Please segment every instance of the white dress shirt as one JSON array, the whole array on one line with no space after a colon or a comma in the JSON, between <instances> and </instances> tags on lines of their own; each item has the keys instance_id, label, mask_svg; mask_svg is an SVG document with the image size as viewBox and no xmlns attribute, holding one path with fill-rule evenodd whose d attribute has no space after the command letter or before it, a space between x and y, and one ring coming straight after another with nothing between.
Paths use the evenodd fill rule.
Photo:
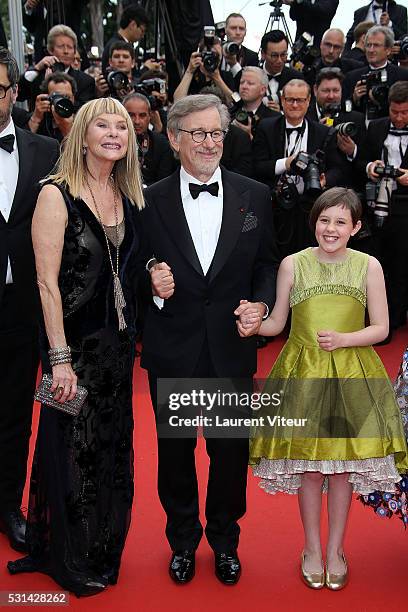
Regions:
<instances>
[{"instance_id":1,"label":"white dress shirt","mask_svg":"<svg viewBox=\"0 0 408 612\"><path fill-rule=\"evenodd\" d=\"M371 3L367 13L365 21L372 21L378 25L380 25L380 18L383 12L382 7L384 3L379 0ZM387 27L392 27L392 21L390 20ZM388 5L386 10L388 11Z\"/></svg>"},{"instance_id":2,"label":"white dress shirt","mask_svg":"<svg viewBox=\"0 0 408 612\"><path fill-rule=\"evenodd\" d=\"M19 157L16 139L15 141L13 151L10 153L0 148L0 212L7 223L8 221L15 193L19 171ZM15 127L12 119L4 130L0 134L0 138L12 134L15 136ZM6 278L6 284L13 283L10 259L8 259Z\"/></svg>"},{"instance_id":3,"label":"white dress shirt","mask_svg":"<svg viewBox=\"0 0 408 612\"><path fill-rule=\"evenodd\" d=\"M301 151L307 152L308 132L308 125L306 120L304 118L305 128L301 138L299 138L299 134L295 132L290 133L289 142L286 133L286 129L301 127L303 122L297 125L292 125L285 121L285 145L286 157L277 160L275 166L275 174L280 175L286 172L286 161L288 157L295 155ZM299 194L302 194L304 190L304 182L302 177L297 176L293 177Z\"/></svg>"},{"instance_id":4,"label":"white dress shirt","mask_svg":"<svg viewBox=\"0 0 408 612\"><path fill-rule=\"evenodd\" d=\"M279 91L279 83L277 79L282 73L282 72L279 73L273 76L268 73L264 64L262 69L264 73L268 76L269 81L268 88L269 93L272 97L274 102L275 101L279 101L278 93Z\"/></svg>"}]
</instances>

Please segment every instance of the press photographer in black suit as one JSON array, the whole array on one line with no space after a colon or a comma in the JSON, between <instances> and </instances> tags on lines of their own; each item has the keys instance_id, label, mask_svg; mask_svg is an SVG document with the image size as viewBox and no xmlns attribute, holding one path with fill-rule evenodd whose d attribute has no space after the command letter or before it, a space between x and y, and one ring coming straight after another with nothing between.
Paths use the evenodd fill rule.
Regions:
<instances>
[{"instance_id":1,"label":"press photographer in black suit","mask_svg":"<svg viewBox=\"0 0 408 612\"><path fill-rule=\"evenodd\" d=\"M311 101L306 117L312 121L317 121L324 125L334 128L340 124L354 123L356 133L351 136L338 130L336 136L338 150L342 153L343 160L349 168L345 177L347 186L358 190L358 174L355 170L355 161L359 146L364 138L366 132L364 114L348 109L342 109L342 85L344 77L339 68L324 68L318 73L314 90L314 96Z\"/></svg>"},{"instance_id":2,"label":"press photographer in black suit","mask_svg":"<svg viewBox=\"0 0 408 612\"><path fill-rule=\"evenodd\" d=\"M199 94L204 87L218 87L222 92L229 105L232 101L232 93L236 88L234 79L231 72L224 71L219 68L222 57L222 51L221 40L217 37L213 37L213 42L210 50L218 55L218 64L213 66L214 70L207 70L204 66L202 54L207 48L203 38L200 42L198 51L192 52L188 66L179 84L174 93L174 102L190 94Z\"/></svg>"},{"instance_id":3,"label":"press photographer in black suit","mask_svg":"<svg viewBox=\"0 0 408 612\"><path fill-rule=\"evenodd\" d=\"M347 74L343 85L343 99L352 101L354 110L362 112L366 115L367 120L388 116L388 89L395 81L408 79L408 70L397 66L389 62L390 55L394 44L394 37L390 28L383 26L374 26L367 32L365 41L366 53L369 68L362 67ZM371 72L372 77L377 77L373 85L368 82L366 75Z\"/></svg>"},{"instance_id":4,"label":"press photographer in black suit","mask_svg":"<svg viewBox=\"0 0 408 612\"><path fill-rule=\"evenodd\" d=\"M74 101L76 90L76 82L68 74L56 72L48 76L44 81L41 87L41 93L37 97L34 111L30 118L28 125L31 132L51 137L61 142L70 133L74 118ZM62 96L63 99L56 98L53 96Z\"/></svg>"},{"instance_id":5,"label":"press photographer in black suit","mask_svg":"<svg viewBox=\"0 0 408 612\"><path fill-rule=\"evenodd\" d=\"M290 5L290 16L292 20L296 21L297 25L296 34L296 41L304 32L308 32L314 37L313 44L319 46L323 33L329 28L338 8L339 0L283 0L284 4Z\"/></svg>"},{"instance_id":6,"label":"press photographer in black suit","mask_svg":"<svg viewBox=\"0 0 408 612\"><path fill-rule=\"evenodd\" d=\"M35 102L37 96L40 92L41 85L46 76L55 70L66 73L76 81L77 89L75 100L76 106L79 107L86 102L96 97L95 80L83 71L73 69L72 64L75 58L75 53L77 49L77 38L72 29L64 25L55 25L48 33L47 44L47 48L50 55L44 57L37 63L33 67L28 69L20 78L18 100L21 101L28 100L29 104L30 110L34 110Z\"/></svg>"},{"instance_id":7,"label":"press photographer in black suit","mask_svg":"<svg viewBox=\"0 0 408 612\"><path fill-rule=\"evenodd\" d=\"M122 103L130 115L138 142L138 149L141 172L144 186L148 186L170 175L175 170L175 163L174 156L167 139L163 134L155 132L149 128L151 117L151 110L150 103L147 97L139 93L131 93L126 96Z\"/></svg>"},{"instance_id":8,"label":"press photographer in black suit","mask_svg":"<svg viewBox=\"0 0 408 612\"><path fill-rule=\"evenodd\" d=\"M284 32L277 30L272 30L262 36L261 43L261 56L263 63L263 69L267 76L269 81L268 90L268 108L278 112L281 110L280 103L280 98L281 92L286 83L293 79L302 79L304 78L302 73L286 65L288 54L288 39Z\"/></svg>"},{"instance_id":9,"label":"press photographer in black suit","mask_svg":"<svg viewBox=\"0 0 408 612\"><path fill-rule=\"evenodd\" d=\"M345 41L344 33L339 29L335 28L331 28L324 33L320 45L320 58L315 61L311 69L307 74L306 79L312 87L316 80L317 75L321 69L329 67L337 67L345 74L362 66L361 63L353 59L341 57L344 49Z\"/></svg>"},{"instance_id":10,"label":"press photographer in black suit","mask_svg":"<svg viewBox=\"0 0 408 612\"><path fill-rule=\"evenodd\" d=\"M367 5L357 9L354 13L354 20L352 25L347 34L346 48L350 50L353 42L353 35L355 27L362 22L367 21L371 21L375 24L392 28L395 40L399 40L405 36L408 32L407 15L407 8L393 0L389 0L385 3L381 0L375 0ZM384 12L384 3L386 10Z\"/></svg>"},{"instance_id":11,"label":"press photographer in black suit","mask_svg":"<svg viewBox=\"0 0 408 612\"><path fill-rule=\"evenodd\" d=\"M122 13L119 24L119 28L111 38L106 43L102 55L102 72L106 72L105 71L109 62L109 56L111 47L114 42L127 42L133 45L144 37L149 21L146 11L136 3L125 7Z\"/></svg>"},{"instance_id":12,"label":"press photographer in black suit","mask_svg":"<svg viewBox=\"0 0 408 612\"><path fill-rule=\"evenodd\" d=\"M341 155L336 146L336 141L328 127L307 119L306 115L310 101L310 87L305 81L295 79L285 85L282 95L283 116L271 119L264 119L259 125L253 144L253 152L255 177L268 185L273 193L276 207L275 212L275 225L282 258L315 243L315 239L309 227L308 216L316 195L320 190L319 179L327 187L345 184L345 165ZM324 164L313 164L315 190L311 191L305 190L305 179L293 170L300 151L311 155L315 154L318 149L325 153Z\"/></svg>"},{"instance_id":13,"label":"press photographer in black suit","mask_svg":"<svg viewBox=\"0 0 408 612\"><path fill-rule=\"evenodd\" d=\"M223 45L223 56L221 66L222 70L230 71L234 77L237 90L242 74L242 68L246 66L259 66L259 61L258 54L250 49L244 46L243 43L246 33L246 22L242 15L238 13L231 13L226 20L225 29L227 41L235 43L239 46L239 52L235 54L228 52L228 46Z\"/></svg>"},{"instance_id":14,"label":"press photographer in black suit","mask_svg":"<svg viewBox=\"0 0 408 612\"><path fill-rule=\"evenodd\" d=\"M408 106L408 81L401 81L392 85L389 92L389 116L372 121L368 128L366 137L360 149L357 161L363 178L379 183L381 178L376 170L378 166L390 165L401 170L402 174L390 182L389 190L392 195L387 210L389 216L379 216L385 209L377 207L370 212L376 239L377 252L384 269L390 318L390 330L394 329L406 323L406 314L408 303L408 276L407 272L408 252ZM378 227L382 218L383 225Z\"/></svg>"},{"instance_id":15,"label":"press photographer in black suit","mask_svg":"<svg viewBox=\"0 0 408 612\"><path fill-rule=\"evenodd\" d=\"M5 49L0 49L0 267L0 384L1 392L0 417L0 531L5 533L14 549L25 551L25 519L20 509L26 476L34 392L39 361L38 330L40 307L31 234L31 221L39 191L39 181L50 172L59 155L58 143L54 140L33 134L15 126L11 118L11 111L17 95L18 69L16 59Z\"/></svg>"}]
</instances>

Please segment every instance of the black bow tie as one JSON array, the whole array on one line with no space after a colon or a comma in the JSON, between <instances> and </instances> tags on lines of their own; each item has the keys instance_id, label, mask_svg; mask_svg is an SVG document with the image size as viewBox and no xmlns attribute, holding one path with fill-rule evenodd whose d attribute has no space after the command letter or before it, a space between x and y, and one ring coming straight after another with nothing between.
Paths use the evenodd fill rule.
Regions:
<instances>
[{"instance_id":1,"label":"black bow tie","mask_svg":"<svg viewBox=\"0 0 408 612\"><path fill-rule=\"evenodd\" d=\"M373 6L373 10L383 9L383 5L374 4Z\"/></svg>"},{"instance_id":2,"label":"black bow tie","mask_svg":"<svg viewBox=\"0 0 408 612\"><path fill-rule=\"evenodd\" d=\"M302 132L302 126L298 126L300 127L288 128L286 128L286 133L289 140L291 134L295 132L299 134L303 133Z\"/></svg>"},{"instance_id":3,"label":"black bow tie","mask_svg":"<svg viewBox=\"0 0 408 612\"><path fill-rule=\"evenodd\" d=\"M0 147L9 153L12 153L14 146L15 137L12 133L8 135L0 138Z\"/></svg>"},{"instance_id":4,"label":"black bow tie","mask_svg":"<svg viewBox=\"0 0 408 612\"><path fill-rule=\"evenodd\" d=\"M219 186L218 182L215 182L209 185L205 184L198 185L200 184L189 183L189 188L191 195L196 200L201 192L207 192L216 197L218 196Z\"/></svg>"},{"instance_id":5,"label":"black bow tie","mask_svg":"<svg viewBox=\"0 0 408 612\"><path fill-rule=\"evenodd\" d=\"M268 73L267 75L269 80L269 81L273 79L278 82L280 81L280 78L282 73L280 73L276 75L272 75Z\"/></svg>"},{"instance_id":6,"label":"black bow tie","mask_svg":"<svg viewBox=\"0 0 408 612\"><path fill-rule=\"evenodd\" d=\"M391 127L388 133L391 135L400 137L404 136L408 136L408 129L407 127L405 128L398 129L394 127Z\"/></svg>"}]
</instances>

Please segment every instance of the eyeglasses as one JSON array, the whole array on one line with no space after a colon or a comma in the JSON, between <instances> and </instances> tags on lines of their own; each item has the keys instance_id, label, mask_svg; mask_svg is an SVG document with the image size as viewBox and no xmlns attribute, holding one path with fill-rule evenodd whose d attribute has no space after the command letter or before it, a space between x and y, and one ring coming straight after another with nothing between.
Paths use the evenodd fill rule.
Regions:
<instances>
[{"instance_id":1,"label":"eyeglasses","mask_svg":"<svg viewBox=\"0 0 408 612\"><path fill-rule=\"evenodd\" d=\"M345 47L342 45L336 45L328 42L324 42L321 44L327 48L331 48L336 51L340 51Z\"/></svg>"},{"instance_id":2,"label":"eyeglasses","mask_svg":"<svg viewBox=\"0 0 408 612\"><path fill-rule=\"evenodd\" d=\"M275 60L280 59L284 60L287 58L288 54L288 52L283 52L281 53L270 53L270 54L266 56L272 60Z\"/></svg>"},{"instance_id":3,"label":"eyeglasses","mask_svg":"<svg viewBox=\"0 0 408 612\"><path fill-rule=\"evenodd\" d=\"M304 104L308 99L308 97L304 98L285 97L284 96L282 97L285 101L285 102L291 105L296 103L297 104Z\"/></svg>"},{"instance_id":4,"label":"eyeglasses","mask_svg":"<svg viewBox=\"0 0 408 612\"><path fill-rule=\"evenodd\" d=\"M370 48L377 49L381 48L386 46L384 44L376 43L365 43L365 48L369 49Z\"/></svg>"},{"instance_id":5,"label":"eyeglasses","mask_svg":"<svg viewBox=\"0 0 408 612\"><path fill-rule=\"evenodd\" d=\"M7 86L1 85L0 86L0 99L4 99L6 96L8 90L13 87L11 84Z\"/></svg>"},{"instance_id":6,"label":"eyeglasses","mask_svg":"<svg viewBox=\"0 0 408 612\"><path fill-rule=\"evenodd\" d=\"M217 143L223 141L225 137L227 132L223 130L206 131L202 130L186 130L179 128L178 132L179 131L189 133L193 141L197 143L201 143L205 141L208 135L210 135L213 141Z\"/></svg>"}]
</instances>

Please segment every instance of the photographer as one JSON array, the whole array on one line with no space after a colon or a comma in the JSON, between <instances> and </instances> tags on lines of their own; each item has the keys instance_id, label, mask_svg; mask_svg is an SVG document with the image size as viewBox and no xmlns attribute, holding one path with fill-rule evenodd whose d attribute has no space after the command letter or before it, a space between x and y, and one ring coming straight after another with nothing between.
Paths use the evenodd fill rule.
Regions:
<instances>
[{"instance_id":1,"label":"photographer","mask_svg":"<svg viewBox=\"0 0 408 612\"><path fill-rule=\"evenodd\" d=\"M92 77L80 70L73 69L72 66L77 48L77 38L75 33L68 26L62 25L56 25L48 32L47 48L50 55L43 58L31 68L30 68L20 77L18 99L20 101L28 100L30 110L34 110L36 98L40 91L40 87L45 78L52 72L64 72L70 76L75 80L77 88L77 92L75 96L75 103L77 108L86 102L96 97L95 82Z\"/></svg>"},{"instance_id":2,"label":"photographer","mask_svg":"<svg viewBox=\"0 0 408 612\"><path fill-rule=\"evenodd\" d=\"M264 101L268 101L266 94L269 82L267 76L263 70L254 66L248 66L243 68L242 73L242 77L240 82L239 93L240 100L231 107L230 111L234 125L246 132L252 140L255 135L257 127L262 119L279 116L279 113L267 107Z\"/></svg>"},{"instance_id":3,"label":"photographer","mask_svg":"<svg viewBox=\"0 0 408 612\"><path fill-rule=\"evenodd\" d=\"M218 86L224 95L229 105L232 101L232 94L235 89L235 83L231 72L220 71L219 67L222 56L221 40L212 34L201 39L198 52L192 52L188 66L179 84L174 93L174 102L187 95L200 93L204 87Z\"/></svg>"},{"instance_id":4,"label":"photographer","mask_svg":"<svg viewBox=\"0 0 408 612\"><path fill-rule=\"evenodd\" d=\"M376 24L371 21L363 21L356 26L353 31L354 45L352 49L347 47L348 38L349 34L347 35L346 46L342 56L356 60L368 66L365 50L365 41L367 32Z\"/></svg>"},{"instance_id":5,"label":"photographer","mask_svg":"<svg viewBox=\"0 0 408 612\"><path fill-rule=\"evenodd\" d=\"M317 121L336 130L337 147L343 155L344 161L350 164L346 179L347 187L356 188L356 177L353 168L359 145L365 137L365 123L363 114L352 110L346 111L341 107L342 95L342 85L344 77L339 68L324 68L318 73L314 90L314 98L309 107L307 118L312 121Z\"/></svg>"},{"instance_id":6,"label":"photographer","mask_svg":"<svg viewBox=\"0 0 408 612\"><path fill-rule=\"evenodd\" d=\"M345 41L344 33L339 29L333 28L326 31L323 36L320 45L320 58L315 61L312 68L308 73L306 79L312 87L315 82L317 73L322 69L328 67L337 67L345 74L362 66L361 62L348 58L343 58L342 53L344 49Z\"/></svg>"},{"instance_id":7,"label":"photographer","mask_svg":"<svg viewBox=\"0 0 408 612\"><path fill-rule=\"evenodd\" d=\"M319 46L323 33L329 28L338 8L339 0L283 0L284 4L290 5L290 16L292 20L296 21L297 25L296 34L296 41L304 32L308 32L314 37L313 44Z\"/></svg>"},{"instance_id":8,"label":"photographer","mask_svg":"<svg viewBox=\"0 0 408 612\"><path fill-rule=\"evenodd\" d=\"M351 49L353 38L353 34L356 26L365 21L371 21L375 24L388 27L392 29L396 40L403 38L408 33L407 26L407 8L397 3L393 0L388 0L386 3L381 0L376 0L358 9L354 13L354 19L353 24L347 34L346 48Z\"/></svg>"},{"instance_id":9,"label":"photographer","mask_svg":"<svg viewBox=\"0 0 408 612\"><path fill-rule=\"evenodd\" d=\"M168 100L168 74L162 70L145 70L142 74L137 85L135 86L135 90L144 95L148 98L151 108L150 120L154 130L158 133L162 133L167 139L167 122Z\"/></svg>"},{"instance_id":10,"label":"photographer","mask_svg":"<svg viewBox=\"0 0 408 612\"><path fill-rule=\"evenodd\" d=\"M243 43L246 33L246 22L242 15L238 13L232 13L226 18L225 28L225 32L227 40L223 45L223 56L221 64L221 70L230 71L235 79L236 88L238 88L242 72L242 68L248 66L258 66L259 63L258 54L244 46ZM227 43L236 43L231 45ZM236 50L238 52L231 52Z\"/></svg>"},{"instance_id":11,"label":"photographer","mask_svg":"<svg viewBox=\"0 0 408 612\"><path fill-rule=\"evenodd\" d=\"M130 43L122 41L115 41L111 46L109 53L109 62L105 71L95 79L98 97L111 96L121 100L129 93L133 90L133 70L135 63L135 52L133 47Z\"/></svg>"},{"instance_id":12,"label":"photographer","mask_svg":"<svg viewBox=\"0 0 408 612\"><path fill-rule=\"evenodd\" d=\"M175 162L173 154L168 141L164 135L153 131L149 127L151 115L150 103L146 96L139 93L132 93L124 98L123 103L131 118L138 143L138 150L140 166L144 185L148 186L172 174L175 168Z\"/></svg>"},{"instance_id":13,"label":"photographer","mask_svg":"<svg viewBox=\"0 0 408 612\"><path fill-rule=\"evenodd\" d=\"M253 144L253 152L255 175L257 179L269 185L273 193L276 206L276 226L282 257L315 243L308 224L308 214L315 199L322 189L322 185L327 187L345 185L345 166L329 128L316 122L310 121L305 117L310 101L310 88L306 81L295 79L285 85L282 95L283 116L263 120L259 125ZM303 165L304 171L298 166Z\"/></svg>"},{"instance_id":14,"label":"photographer","mask_svg":"<svg viewBox=\"0 0 408 612\"><path fill-rule=\"evenodd\" d=\"M286 83L293 79L303 79L302 73L297 71L290 67L286 66L288 54L288 39L282 30L272 30L262 36L261 43L261 57L263 61L263 69L268 78L268 100L267 107L275 111L280 111L280 94Z\"/></svg>"},{"instance_id":15,"label":"photographer","mask_svg":"<svg viewBox=\"0 0 408 612\"><path fill-rule=\"evenodd\" d=\"M121 16L118 30L108 41L105 45L102 55L102 72L105 72L109 62L110 51L112 44L119 41L130 43L133 48L133 44L139 41L144 37L149 21L146 11L140 6L134 4L124 9Z\"/></svg>"},{"instance_id":16,"label":"photographer","mask_svg":"<svg viewBox=\"0 0 408 612\"><path fill-rule=\"evenodd\" d=\"M374 26L367 32L365 43L366 55L369 66L369 72L365 66L347 74L344 83L343 94L344 100L351 100L354 109L364 113L367 121L388 115L388 95L389 87L398 80L408 80L408 71L393 64L388 61L394 44L394 37L391 29L384 26Z\"/></svg>"},{"instance_id":17,"label":"photographer","mask_svg":"<svg viewBox=\"0 0 408 612\"><path fill-rule=\"evenodd\" d=\"M41 86L41 92L36 99L35 109L28 123L31 132L47 136L54 138L60 142L67 136L71 129L74 117L74 103L76 88L76 83L73 78L66 74L57 72L48 76Z\"/></svg>"},{"instance_id":18,"label":"photographer","mask_svg":"<svg viewBox=\"0 0 408 612\"><path fill-rule=\"evenodd\" d=\"M379 257L384 269L387 290L390 319L390 330L394 329L406 323L406 314L408 303L408 277L406 266L408 259L408 129L408 81L401 81L392 85L389 92L389 117L372 121L368 128L367 135L361 147L357 160L360 171L363 177L370 179L369 188L374 184L381 188L374 197L369 195L371 202L371 216L377 251L375 255ZM379 174L384 166L388 166L386 173ZM389 177L387 186L383 181Z\"/></svg>"}]
</instances>

